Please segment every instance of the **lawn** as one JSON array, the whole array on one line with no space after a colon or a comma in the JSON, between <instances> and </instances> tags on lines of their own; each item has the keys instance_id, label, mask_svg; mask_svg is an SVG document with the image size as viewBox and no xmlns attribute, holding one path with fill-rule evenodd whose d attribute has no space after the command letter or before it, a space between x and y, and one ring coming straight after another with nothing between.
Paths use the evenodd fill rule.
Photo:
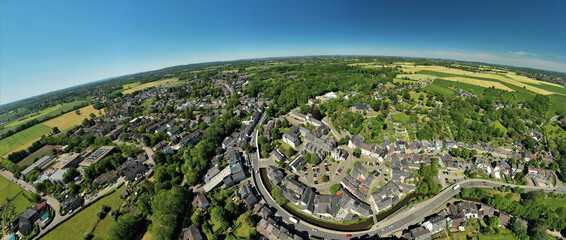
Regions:
<instances>
[{"instance_id":1,"label":"lawn","mask_svg":"<svg viewBox=\"0 0 566 240\"><path fill-rule=\"evenodd\" d=\"M33 140L39 139L42 135L50 133L52 130L52 128L43 124L38 124L34 126L19 132L11 136L4 139L0 140L0 156L6 155L6 154L15 150L24 149L30 146L35 141Z\"/></svg>"},{"instance_id":2,"label":"lawn","mask_svg":"<svg viewBox=\"0 0 566 240\"><path fill-rule=\"evenodd\" d=\"M134 85L128 84L129 85L124 85L124 89L127 89L121 93L126 94L132 93L139 90L146 88L154 87L160 84L168 82L172 83L178 81L178 79L176 78L169 78L171 79L166 79L158 81L151 82L139 85L132 87L130 87ZM131 88L126 88L126 86L128 86Z\"/></svg>"},{"instance_id":3,"label":"lawn","mask_svg":"<svg viewBox=\"0 0 566 240\"><path fill-rule=\"evenodd\" d=\"M15 208L15 213L16 215L22 212L32 205L33 205L28 199L29 195L25 190L16 184L7 179L0 175L0 207L7 203L6 198L15 198L11 202Z\"/></svg>"},{"instance_id":4,"label":"lawn","mask_svg":"<svg viewBox=\"0 0 566 240\"><path fill-rule=\"evenodd\" d=\"M248 212L239 216L235 224L236 225L238 226L233 232L235 236L239 238L247 239L249 238L251 233L255 230L255 227L254 226L250 226L245 223L243 219L251 213L249 210Z\"/></svg>"},{"instance_id":5,"label":"lawn","mask_svg":"<svg viewBox=\"0 0 566 240\"><path fill-rule=\"evenodd\" d=\"M35 158L41 158L46 155L51 154L53 148L51 147L44 146L31 154L18 163L17 165L21 167L22 166L29 164L32 164Z\"/></svg>"},{"instance_id":6,"label":"lawn","mask_svg":"<svg viewBox=\"0 0 566 240\"><path fill-rule=\"evenodd\" d=\"M79 109L80 113L78 116L74 110L58 117L45 122L43 123L51 128L58 127L60 131L65 130L74 126L82 124L83 120L86 118L90 119L90 114L93 113L97 116L99 116L99 110L97 110L91 105ZM101 109L102 113L105 113Z\"/></svg>"},{"instance_id":7,"label":"lawn","mask_svg":"<svg viewBox=\"0 0 566 240\"><path fill-rule=\"evenodd\" d=\"M47 115L54 116L58 115L62 112L66 112L71 110L74 106L87 102L83 100L79 100L81 101L75 101L63 104L59 104L55 106L45 109L34 114L26 117L21 118L17 120L11 122L5 125L6 128L1 131L0 130L0 134L4 133L4 131L6 131L11 128L9 127L14 127L21 124L40 117L47 116Z\"/></svg>"},{"instance_id":8,"label":"lawn","mask_svg":"<svg viewBox=\"0 0 566 240\"><path fill-rule=\"evenodd\" d=\"M543 201L543 203L544 205L554 210L560 207L562 207L566 208L566 199L558 199L552 198L548 198Z\"/></svg>"},{"instance_id":9,"label":"lawn","mask_svg":"<svg viewBox=\"0 0 566 240\"><path fill-rule=\"evenodd\" d=\"M122 201L119 194L124 190L125 186L124 185L111 194L97 201L93 204L82 210L44 236L43 239L63 240L64 239L82 239L85 233L92 231L95 226L97 226L93 233L95 239L101 240L106 238L107 233L114 222L113 218L109 214L97 224L98 218L95 214L101 210L102 205L110 206L114 210L120 208Z\"/></svg>"},{"instance_id":10,"label":"lawn","mask_svg":"<svg viewBox=\"0 0 566 240\"><path fill-rule=\"evenodd\" d=\"M400 112L402 113L399 113L391 115L391 116L393 120L393 121L398 122L407 122L411 119L408 118L410 117L405 114L406 113Z\"/></svg>"}]
</instances>

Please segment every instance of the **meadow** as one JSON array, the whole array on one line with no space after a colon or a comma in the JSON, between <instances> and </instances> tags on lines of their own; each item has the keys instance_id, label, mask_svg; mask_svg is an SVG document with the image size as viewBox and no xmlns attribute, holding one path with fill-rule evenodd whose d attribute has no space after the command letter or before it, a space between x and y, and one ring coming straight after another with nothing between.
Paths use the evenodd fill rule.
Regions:
<instances>
[{"instance_id":1,"label":"meadow","mask_svg":"<svg viewBox=\"0 0 566 240\"><path fill-rule=\"evenodd\" d=\"M126 94L127 94L147 88L154 87L160 84L168 82L171 83L177 82L179 80L176 78L169 78L171 79L166 79L158 81L151 82L143 84L136 83L124 85L124 88L126 90L121 93Z\"/></svg>"},{"instance_id":2,"label":"meadow","mask_svg":"<svg viewBox=\"0 0 566 240\"><path fill-rule=\"evenodd\" d=\"M92 113L99 117L99 111L104 114L104 110L97 110L91 105L84 107L79 109L80 113L78 116L74 110L58 117L42 123L52 128L57 126L61 132L72 127L76 125L81 125L84 119L86 118L90 119L90 114Z\"/></svg>"},{"instance_id":3,"label":"meadow","mask_svg":"<svg viewBox=\"0 0 566 240\"><path fill-rule=\"evenodd\" d=\"M33 204L25 197L28 196L26 191L21 187L7 179L0 175L0 197L0 207L7 203L7 198L14 198L11 203L15 206L16 214L23 212L23 211Z\"/></svg>"},{"instance_id":4,"label":"meadow","mask_svg":"<svg viewBox=\"0 0 566 240\"><path fill-rule=\"evenodd\" d=\"M56 240L73 239L82 238L85 234L94 230L94 240L99 240L106 239L106 236L110 228L115 221L109 214L103 219L99 221L99 218L95 214L100 211L103 205L110 206L112 211L120 208L122 201L120 194L125 188L125 186L121 186L112 193L104 197L72 216L63 223L59 225L54 229L42 238L47 240L51 239Z\"/></svg>"},{"instance_id":5,"label":"meadow","mask_svg":"<svg viewBox=\"0 0 566 240\"><path fill-rule=\"evenodd\" d=\"M52 130L52 128L43 124L38 124L34 126L19 132L11 136L4 139L0 140L0 156L7 157L7 154L13 151L23 150L30 146L34 141L39 140L41 136L50 133Z\"/></svg>"}]
</instances>

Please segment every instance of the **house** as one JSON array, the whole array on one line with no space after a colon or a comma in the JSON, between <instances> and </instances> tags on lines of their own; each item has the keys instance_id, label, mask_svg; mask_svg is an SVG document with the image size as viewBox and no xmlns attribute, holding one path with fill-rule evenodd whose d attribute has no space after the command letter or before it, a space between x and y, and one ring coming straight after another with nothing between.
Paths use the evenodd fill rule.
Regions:
<instances>
[{"instance_id":1,"label":"house","mask_svg":"<svg viewBox=\"0 0 566 240\"><path fill-rule=\"evenodd\" d=\"M403 236L404 239L423 240L430 240L432 235L430 231L422 226L420 226L409 230L409 232L405 233Z\"/></svg>"},{"instance_id":2,"label":"house","mask_svg":"<svg viewBox=\"0 0 566 240\"><path fill-rule=\"evenodd\" d=\"M527 175L533 178L544 180L546 180L552 177L552 175L553 175L551 171L546 169L536 167L528 166L527 169Z\"/></svg>"},{"instance_id":3,"label":"house","mask_svg":"<svg viewBox=\"0 0 566 240\"><path fill-rule=\"evenodd\" d=\"M285 143L296 149L297 149L301 142L299 138L300 132L300 128L298 125L282 135L282 138Z\"/></svg>"},{"instance_id":4,"label":"house","mask_svg":"<svg viewBox=\"0 0 566 240\"><path fill-rule=\"evenodd\" d=\"M334 160L338 161L342 161L347 159L349 155L348 151L345 150L340 148L335 148L331 153L331 157L335 159Z\"/></svg>"},{"instance_id":5,"label":"house","mask_svg":"<svg viewBox=\"0 0 566 240\"><path fill-rule=\"evenodd\" d=\"M362 113L367 112L372 110L371 106L368 104L352 104L352 111Z\"/></svg>"},{"instance_id":6,"label":"house","mask_svg":"<svg viewBox=\"0 0 566 240\"><path fill-rule=\"evenodd\" d=\"M543 135L543 134L538 131L534 129L531 128L527 130L528 135L532 137L533 139L534 140L538 142L542 139Z\"/></svg>"},{"instance_id":7,"label":"house","mask_svg":"<svg viewBox=\"0 0 566 240\"><path fill-rule=\"evenodd\" d=\"M201 192L197 192L194 199L193 198L192 204L193 208L195 208L206 209L210 204L205 195Z\"/></svg>"},{"instance_id":8,"label":"house","mask_svg":"<svg viewBox=\"0 0 566 240\"><path fill-rule=\"evenodd\" d=\"M289 165L294 170L292 171L298 172L301 168L303 166L307 163L302 155L299 155L292 160Z\"/></svg>"},{"instance_id":9,"label":"house","mask_svg":"<svg viewBox=\"0 0 566 240\"><path fill-rule=\"evenodd\" d=\"M443 230L447 227L451 227L451 223L450 218L446 218L442 216L438 215L431 217L428 221L427 221L422 224L422 226L426 228L428 230L433 234L437 233Z\"/></svg>"},{"instance_id":10,"label":"house","mask_svg":"<svg viewBox=\"0 0 566 240\"><path fill-rule=\"evenodd\" d=\"M203 238L199 230L196 226L195 224L194 224L190 226L190 227L182 229L182 239L185 240L202 240Z\"/></svg>"},{"instance_id":11,"label":"house","mask_svg":"<svg viewBox=\"0 0 566 240\"><path fill-rule=\"evenodd\" d=\"M118 176L115 171L109 171L111 172L104 173L100 175L94 179L94 183L98 184L98 186L101 186L112 179L117 177Z\"/></svg>"},{"instance_id":12,"label":"house","mask_svg":"<svg viewBox=\"0 0 566 240\"><path fill-rule=\"evenodd\" d=\"M271 152L271 155L273 155L277 161L286 161L287 159L287 157L278 149L276 149Z\"/></svg>"},{"instance_id":13,"label":"house","mask_svg":"<svg viewBox=\"0 0 566 240\"><path fill-rule=\"evenodd\" d=\"M61 202L61 209L66 212L68 213L80 207L84 204L84 200L80 197L77 195L72 195L70 196L66 196Z\"/></svg>"}]
</instances>

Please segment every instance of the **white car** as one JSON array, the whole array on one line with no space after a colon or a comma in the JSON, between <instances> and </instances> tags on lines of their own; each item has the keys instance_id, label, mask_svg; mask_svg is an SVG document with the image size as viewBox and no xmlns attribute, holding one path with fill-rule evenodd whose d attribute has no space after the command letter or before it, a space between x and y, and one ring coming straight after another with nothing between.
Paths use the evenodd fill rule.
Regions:
<instances>
[{"instance_id":1,"label":"white car","mask_svg":"<svg viewBox=\"0 0 566 240\"><path fill-rule=\"evenodd\" d=\"M319 230L314 228L311 230L317 232Z\"/></svg>"}]
</instances>

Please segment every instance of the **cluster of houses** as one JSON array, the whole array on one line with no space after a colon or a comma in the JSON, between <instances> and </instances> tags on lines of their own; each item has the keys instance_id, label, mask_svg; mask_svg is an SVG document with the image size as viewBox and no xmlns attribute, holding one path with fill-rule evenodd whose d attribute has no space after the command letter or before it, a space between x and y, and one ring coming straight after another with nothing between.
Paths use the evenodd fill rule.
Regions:
<instances>
[{"instance_id":1,"label":"cluster of houses","mask_svg":"<svg viewBox=\"0 0 566 240\"><path fill-rule=\"evenodd\" d=\"M453 90L456 94L462 97L467 97L467 98L471 97L475 97L477 96L473 94L460 88L458 88Z\"/></svg>"},{"instance_id":2,"label":"cluster of houses","mask_svg":"<svg viewBox=\"0 0 566 240\"><path fill-rule=\"evenodd\" d=\"M444 230L450 227L450 231L465 231L463 224L470 219L485 219L486 217L497 216L500 220L500 227L507 226L509 223L520 222L525 228L527 223L523 220L512 216L505 212L496 210L496 209L486 204L464 201L459 201L457 202L449 203L446 208L442 209L439 213L426 218L424 222L420 223L419 226L410 229L403 234L403 238L408 239L424 240L431 239L431 236Z\"/></svg>"},{"instance_id":3,"label":"cluster of houses","mask_svg":"<svg viewBox=\"0 0 566 240\"><path fill-rule=\"evenodd\" d=\"M267 167L268 177L271 184L282 191L284 197L298 206L303 211L316 217L337 220L355 220L360 216L369 217L373 214L370 205L358 199L348 191L340 191L333 195L321 195L317 193L311 188L283 173L283 170L272 167Z\"/></svg>"},{"instance_id":4,"label":"cluster of houses","mask_svg":"<svg viewBox=\"0 0 566 240\"><path fill-rule=\"evenodd\" d=\"M229 188L240 182L242 180L246 178L245 166L242 163L242 159L241 152L236 150L230 150L221 155L215 156L211 162L212 167L208 170L206 175L205 175L203 188L205 192L208 192L221 184L223 188ZM224 161L229 165L220 170L220 161Z\"/></svg>"}]
</instances>

